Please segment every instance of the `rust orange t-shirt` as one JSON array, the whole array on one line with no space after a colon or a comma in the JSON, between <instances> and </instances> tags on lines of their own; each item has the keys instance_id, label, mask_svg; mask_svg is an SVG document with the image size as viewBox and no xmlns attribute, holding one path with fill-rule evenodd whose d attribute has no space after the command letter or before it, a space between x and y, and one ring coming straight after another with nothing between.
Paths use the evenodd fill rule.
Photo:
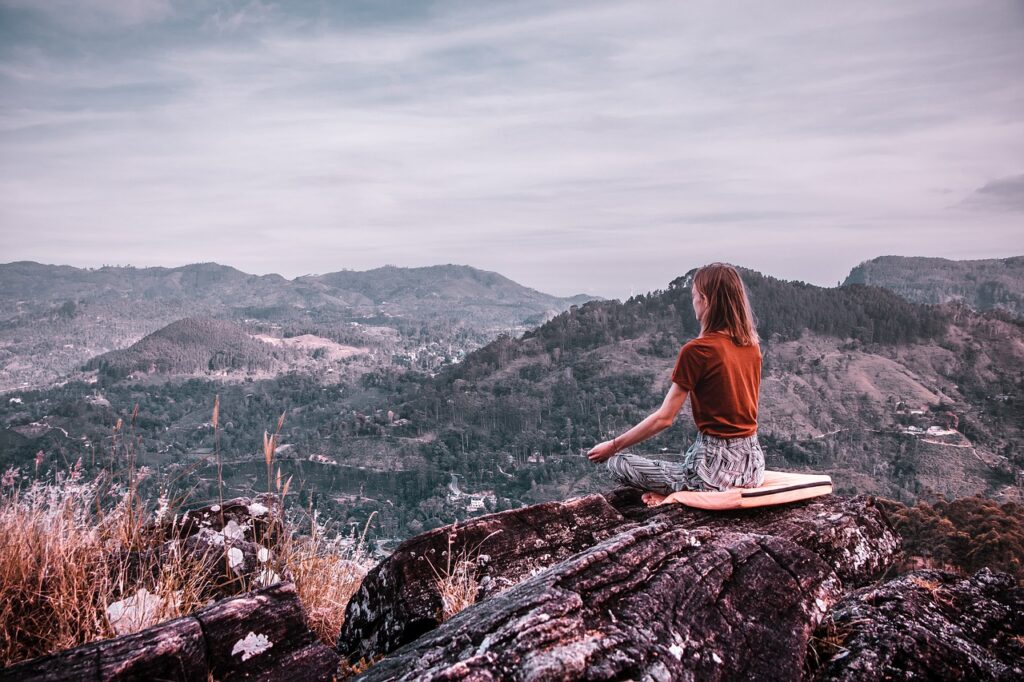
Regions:
<instances>
[{"instance_id":1,"label":"rust orange t-shirt","mask_svg":"<svg viewBox=\"0 0 1024 682\"><path fill-rule=\"evenodd\" d=\"M761 353L758 345L739 346L725 333L713 332L689 341L681 349L672 374L672 380L688 393L697 429L706 434L723 438L747 437L756 434L759 389L761 373Z\"/></svg>"}]
</instances>

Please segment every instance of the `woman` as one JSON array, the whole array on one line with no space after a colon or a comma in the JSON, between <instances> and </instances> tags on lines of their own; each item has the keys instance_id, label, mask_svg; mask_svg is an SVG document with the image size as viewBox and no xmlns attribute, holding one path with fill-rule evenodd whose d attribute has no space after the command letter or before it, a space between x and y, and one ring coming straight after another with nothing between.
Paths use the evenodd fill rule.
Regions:
<instances>
[{"instance_id":1,"label":"woman","mask_svg":"<svg viewBox=\"0 0 1024 682\"><path fill-rule=\"evenodd\" d=\"M764 456L757 439L757 414L761 367L761 356L755 324L743 283L735 269L727 264L714 263L698 269L693 279L692 304L701 329L700 335L682 346L672 374L672 384L660 408L625 433L597 445L587 453L592 462L607 461L608 468L621 483L645 490L643 501L649 505L658 504L674 492L685 490L720 491L735 487L757 487L764 479ZM671 425L688 396L699 433L681 463L672 463L619 452L653 436Z\"/></svg>"}]
</instances>

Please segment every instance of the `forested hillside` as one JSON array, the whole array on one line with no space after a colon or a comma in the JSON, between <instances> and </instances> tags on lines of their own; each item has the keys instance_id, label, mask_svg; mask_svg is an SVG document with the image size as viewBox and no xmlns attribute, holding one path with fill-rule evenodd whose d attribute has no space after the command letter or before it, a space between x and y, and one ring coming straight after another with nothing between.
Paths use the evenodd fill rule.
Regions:
<instances>
[{"instance_id":1,"label":"forested hillside","mask_svg":"<svg viewBox=\"0 0 1024 682\"><path fill-rule=\"evenodd\" d=\"M267 488L259 438L286 412L279 457L285 476L295 474L294 492L335 519L361 524L374 512L383 532L393 539L473 514L609 487L613 482L582 455L590 446L637 423L661 402L679 346L697 333L686 275L662 290L627 300L581 304L517 338L507 335L442 367L422 364L428 350L402 355L396 340L379 339L365 354L346 357L341 344L365 338L363 326L340 326L332 337L267 330L266 323L250 321L244 329L213 320L203 333L195 321L175 325L130 351L96 360L99 376L46 389L17 391L0 405L4 464L30 470L40 451L39 472L58 470L82 458L89 467L106 468L116 456L109 429L139 404L134 424L139 463L171 476L200 496L213 492L211 405L221 395L220 441L230 490L241 493ZM961 305L931 306L910 303L886 290L862 285L827 289L744 271L762 336L764 363L759 423L770 467L831 472L840 493L871 492L907 502L978 494L1004 501L1019 499L1024 455L1019 445L1024 423L1024 335L1021 324L998 314L976 314ZM675 459L696 433L687 408L673 427L637 450ZM426 342L429 327L410 324L402 333ZM265 372L265 365L287 360L288 372Z\"/></svg>"},{"instance_id":2,"label":"forested hillside","mask_svg":"<svg viewBox=\"0 0 1024 682\"><path fill-rule=\"evenodd\" d=\"M237 372L252 373L259 370L270 371L274 366L286 364L286 351L254 338L237 324L206 318L186 318L173 323L145 337L126 349L109 352L91 360L85 365L84 370L97 369L103 377L112 380L123 378L133 373L166 375L211 372Z\"/></svg>"},{"instance_id":3,"label":"forested hillside","mask_svg":"<svg viewBox=\"0 0 1024 682\"><path fill-rule=\"evenodd\" d=\"M853 269L843 284L864 284L887 288L912 301L931 304L961 301L975 310L1001 310L1024 319L1024 256L1000 259L955 261L938 258L883 256L860 264Z\"/></svg>"},{"instance_id":4,"label":"forested hillside","mask_svg":"<svg viewBox=\"0 0 1024 682\"><path fill-rule=\"evenodd\" d=\"M1019 325L953 308L939 308L911 303L884 289L859 285L830 289L775 279L743 270L763 339L764 369L760 422L773 466L814 468L836 473L840 490L881 492L910 501L919 495L1009 492L1021 465L1019 403L1024 385L1024 336ZM548 464L572 457L578 464L578 481L562 480L559 495L594 484L581 453L601 439L620 433L654 409L668 387L670 369L681 344L698 332L691 307L688 275L675 280L667 289L621 302L594 302L575 308L519 338L501 337L434 380L413 388L402 414L423 428L437 431L449 458L472 458L475 451L503 452L520 464L531 459ZM650 452L676 453L695 433L687 410L675 428L640 447ZM534 472L539 483L555 482L538 464ZM932 426L946 435L922 436ZM960 429L946 429L953 413Z\"/></svg>"},{"instance_id":5,"label":"forested hillside","mask_svg":"<svg viewBox=\"0 0 1024 682\"><path fill-rule=\"evenodd\" d=\"M881 501L896 529L904 537L905 569L931 567L954 570L964 574L972 573L984 567L1007 572L1015 576L1024 585L1024 506L1010 502L1001 505L991 500L978 497L967 497L949 501L938 501L933 505L922 501L910 507L886 500Z\"/></svg>"}]
</instances>

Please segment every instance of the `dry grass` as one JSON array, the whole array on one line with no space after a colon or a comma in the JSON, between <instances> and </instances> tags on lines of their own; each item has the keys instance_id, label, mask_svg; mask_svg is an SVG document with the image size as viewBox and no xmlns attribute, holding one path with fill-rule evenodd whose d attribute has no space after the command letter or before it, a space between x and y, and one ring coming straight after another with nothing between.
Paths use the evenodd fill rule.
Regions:
<instances>
[{"instance_id":1,"label":"dry grass","mask_svg":"<svg viewBox=\"0 0 1024 682\"><path fill-rule=\"evenodd\" d=\"M909 579L913 584L929 593L932 599L936 603L950 607L954 606L952 598L947 592L944 587L939 581L927 579L920 576L913 576Z\"/></svg>"},{"instance_id":2,"label":"dry grass","mask_svg":"<svg viewBox=\"0 0 1024 682\"><path fill-rule=\"evenodd\" d=\"M96 513L105 507L100 480L84 484L70 476L58 482L34 483L23 491L9 490L0 497L0 667L45 654L137 630L187 614L209 603L217 591L209 582L206 558L174 550L161 559L139 560L157 542L141 528L148 517L129 507L127 492L111 511ZM293 579L312 630L327 644L333 646L343 624L346 605L373 563L366 546L368 523L360 537L329 537L326 528L314 518L312 536L295 537L286 532L265 572L246 584L236 582L237 592L277 582L283 575ZM115 614L118 607L128 615L118 622Z\"/></svg>"},{"instance_id":3,"label":"dry grass","mask_svg":"<svg viewBox=\"0 0 1024 682\"><path fill-rule=\"evenodd\" d=\"M101 481L82 483L75 472L50 483L35 482L23 491L9 488L0 497L0 666L118 634L108 614L108 607L144 589L160 598L146 618L138 618L139 624L149 624L154 618L170 619L191 611L207 600L207 589L197 582L199 558L179 553L160 563L131 560L143 548L140 529L143 519L133 497L125 491L109 512L95 511L105 509Z\"/></svg>"},{"instance_id":4,"label":"dry grass","mask_svg":"<svg viewBox=\"0 0 1024 682\"><path fill-rule=\"evenodd\" d=\"M863 619L856 619L846 622L839 626L832 620L831 615L826 615L825 619L814 634L810 636L804 663L804 677L808 679L815 677L815 673L830 660L837 656L849 652L845 645L853 633L856 626L865 622Z\"/></svg>"},{"instance_id":5,"label":"dry grass","mask_svg":"<svg viewBox=\"0 0 1024 682\"><path fill-rule=\"evenodd\" d=\"M24 481L18 470L8 470L0 480L0 667L53 652L140 629L187 614L207 604L224 587L211 584L208 558L179 551L180 544L164 542L177 536L177 526L159 522L171 518L182 500L170 501L163 495L151 509L140 498L138 487L142 474L136 469L134 433L124 434L125 426L120 418L114 428L113 450L118 460L127 464L127 477L117 486L112 467L95 481L82 481L80 463L71 472L47 481ZM277 582L283 576L293 578L313 631L332 647L343 623L345 606L372 564L365 543L372 515L360 537L331 537L314 513L310 515L311 535L296 538L293 524L285 523L284 503L291 481L272 480L273 455L284 418L282 413L274 433L263 436L269 488L274 481L280 503L268 511L281 521L272 537L259 538L270 549L264 571L245 580L235 578L225 562L231 590L239 592ZM223 511L223 489L218 436L219 398L215 399L213 424L217 454L218 500ZM130 416L133 428L138 407ZM150 551L162 545L166 552Z\"/></svg>"},{"instance_id":6,"label":"dry grass","mask_svg":"<svg viewBox=\"0 0 1024 682\"><path fill-rule=\"evenodd\" d=\"M941 584L939 581L927 579L919 576L912 576L910 580L913 584L929 592L934 592L940 588Z\"/></svg>"},{"instance_id":7,"label":"dry grass","mask_svg":"<svg viewBox=\"0 0 1024 682\"><path fill-rule=\"evenodd\" d=\"M366 537L376 512L371 515L358 539L354 535L329 537L326 525L321 525L315 511L311 516L311 531L309 536L288 540L281 549L282 564L294 580L299 598L306 610L310 628L329 646L334 647L344 621L346 606L373 564L366 546Z\"/></svg>"},{"instance_id":8,"label":"dry grass","mask_svg":"<svg viewBox=\"0 0 1024 682\"><path fill-rule=\"evenodd\" d=\"M428 562L435 576L435 584L441 598L442 606L440 616L441 623L474 604L479 590L479 583L477 577L477 568L481 546L491 537L501 531L496 531L486 537L473 548L464 547L458 551L454 550L457 540L457 524L453 524L448 533L445 565L439 568Z\"/></svg>"}]
</instances>

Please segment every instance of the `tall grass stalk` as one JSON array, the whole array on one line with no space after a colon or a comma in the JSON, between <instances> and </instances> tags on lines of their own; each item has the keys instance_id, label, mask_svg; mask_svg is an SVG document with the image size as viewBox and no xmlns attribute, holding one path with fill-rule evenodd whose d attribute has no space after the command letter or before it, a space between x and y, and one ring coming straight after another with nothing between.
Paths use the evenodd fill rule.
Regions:
<instances>
[{"instance_id":1,"label":"tall grass stalk","mask_svg":"<svg viewBox=\"0 0 1024 682\"><path fill-rule=\"evenodd\" d=\"M215 394L215 397L211 421L214 432L214 447L217 466L217 474L219 527L223 530L225 527L223 484L222 458L220 448L219 415L220 411L220 405L219 394ZM232 576L229 556L227 551L225 551L223 565L225 578L229 580ZM228 541L225 537L225 549L228 550Z\"/></svg>"},{"instance_id":2,"label":"tall grass stalk","mask_svg":"<svg viewBox=\"0 0 1024 682\"><path fill-rule=\"evenodd\" d=\"M273 480L272 476L273 468L273 460L278 444L280 432L283 426L286 412L282 412L277 422L276 429L271 436L266 430L263 435L263 445L264 455L267 471L267 492L273 492ZM280 481L278 481L278 487L280 487Z\"/></svg>"}]
</instances>

